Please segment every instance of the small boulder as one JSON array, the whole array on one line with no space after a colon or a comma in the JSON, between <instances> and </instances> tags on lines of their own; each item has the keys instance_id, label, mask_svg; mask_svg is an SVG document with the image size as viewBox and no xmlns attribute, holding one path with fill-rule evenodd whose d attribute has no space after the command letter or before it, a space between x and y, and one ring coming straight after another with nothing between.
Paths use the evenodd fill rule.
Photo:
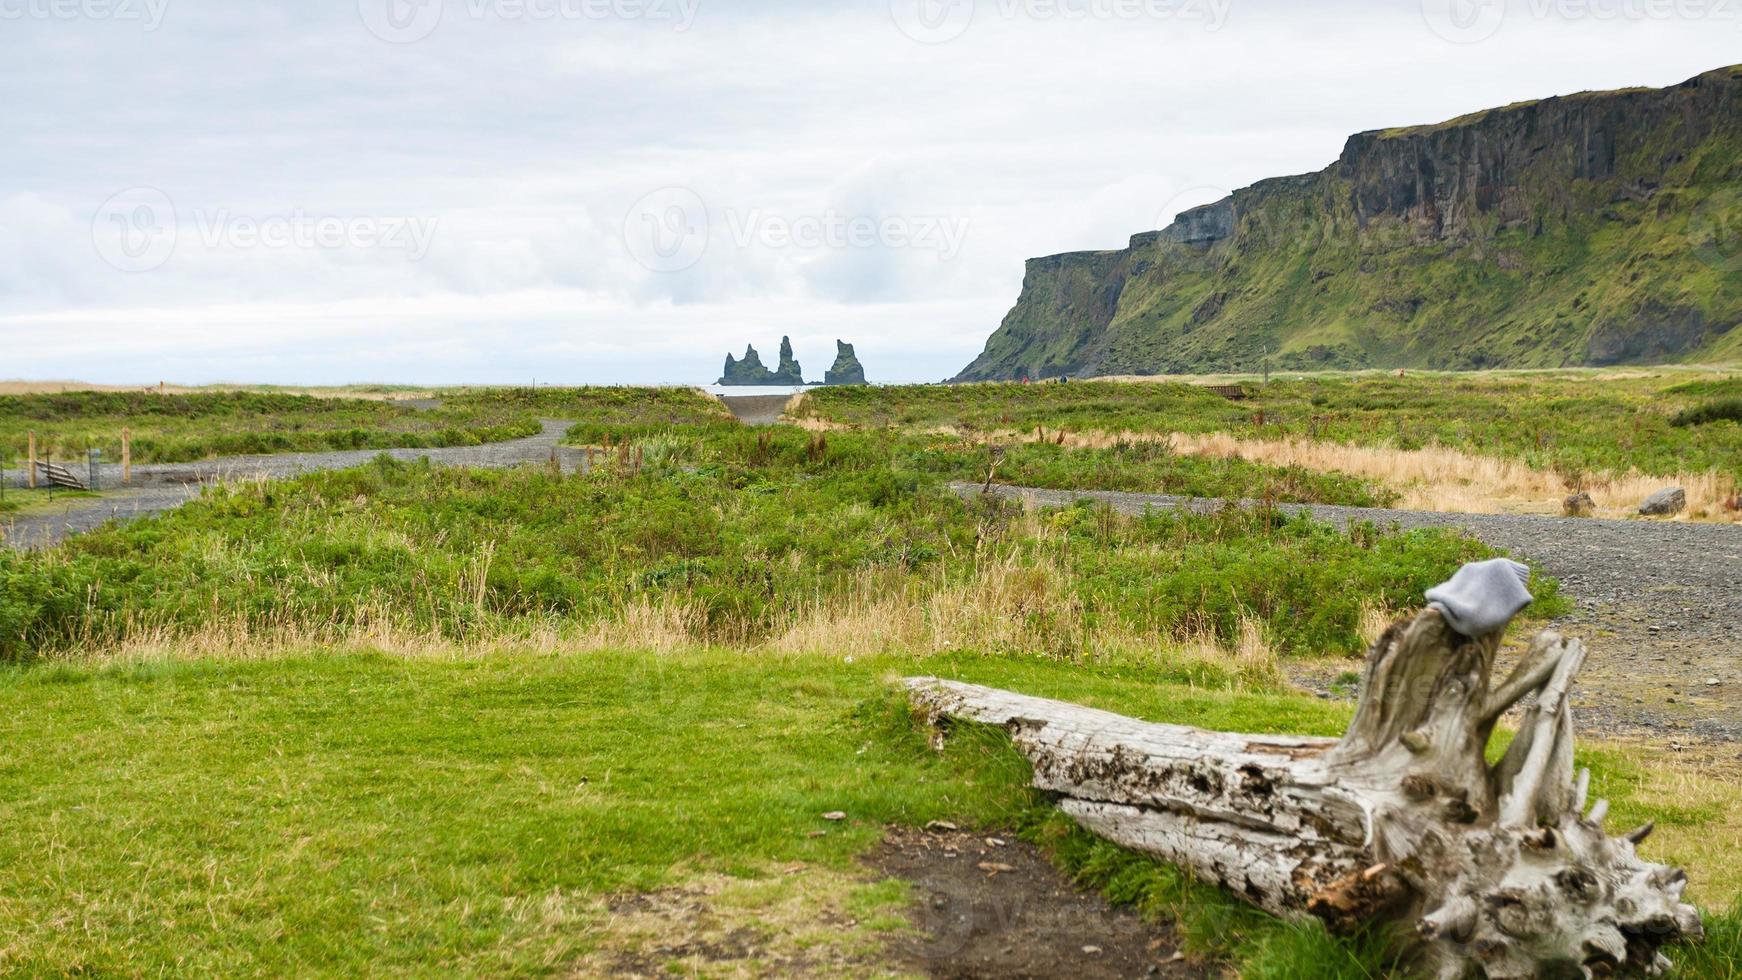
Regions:
<instances>
[{"instance_id":1,"label":"small boulder","mask_svg":"<svg viewBox=\"0 0 1742 980\"><path fill-rule=\"evenodd\" d=\"M1639 514L1646 516L1672 516L1681 512L1686 508L1686 493L1682 488L1674 487L1661 490L1648 497L1639 507Z\"/></svg>"},{"instance_id":2,"label":"small boulder","mask_svg":"<svg viewBox=\"0 0 1742 980\"><path fill-rule=\"evenodd\" d=\"M1595 504L1593 499L1587 492L1579 492L1564 498L1563 507L1565 515L1571 517L1589 517L1595 512Z\"/></svg>"}]
</instances>

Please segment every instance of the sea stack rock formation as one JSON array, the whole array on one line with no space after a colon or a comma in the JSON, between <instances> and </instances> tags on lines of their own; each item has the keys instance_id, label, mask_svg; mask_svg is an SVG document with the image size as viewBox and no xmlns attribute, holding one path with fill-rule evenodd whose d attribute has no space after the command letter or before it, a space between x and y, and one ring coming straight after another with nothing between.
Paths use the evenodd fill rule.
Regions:
<instances>
[{"instance_id":1,"label":"sea stack rock formation","mask_svg":"<svg viewBox=\"0 0 1742 980\"><path fill-rule=\"evenodd\" d=\"M837 340L837 357L833 365L825 374L825 385L862 385L867 384L864 370L856 355L853 345Z\"/></svg>"},{"instance_id":2,"label":"sea stack rock formation","mask_svg":"<svg viewBox=\"0 0 1742 980\"><path fill-rule=\"evenodd\" d=\"M804 384L801 367L794 357L792 346L789 338L783 336L780 348L779 366L768 383L779 385L800 385Z\"/></svg>"},{"instance_id":3,"label":"sea stack rock formation","mask_svg":"<svg viewBox=\"0 0 1742 980\"><path fill-rule=\"evenodd\" d=\"M751 344L746 350L743 360L737 360L728 352L722 376L717 383L721 385L756 385L763 384L770 373L762 363L759 354Z\"/></svg>"},{"instance_id":4,"label":"sea stack rock formation","mask_svg":"<svg viewBox=\"0 0 1742 980\"><path fill-rule=\"evenodd\" d=\"M789 338L783 337L780 349L780 360L778 370L772 372L767 369L753 345L748 345L742 360L735 359L731 354L727 354L722 376L716 384L727 386L774 386L803 384L802 369L794 357Z\"/></svg>"}]
</instances>

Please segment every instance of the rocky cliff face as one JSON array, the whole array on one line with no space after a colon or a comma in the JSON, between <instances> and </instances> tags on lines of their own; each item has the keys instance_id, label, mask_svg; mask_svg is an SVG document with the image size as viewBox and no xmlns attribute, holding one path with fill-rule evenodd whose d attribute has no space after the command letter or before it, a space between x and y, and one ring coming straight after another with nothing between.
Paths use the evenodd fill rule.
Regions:
<instances>
[{"instance_id":1,"label":"rocky cliff face","mask_svg":"<svg viewBox=\"0 0 1742 980\"><path fill-rule=\"evenodd\" d=\"M865 372L856 355L853 345L837 340L837 357L834 363L825 374L825 385L862 385L867 384Z\"/></svg>"},{"instance_id":2,"label":"rocky cliff face","mask_svg":"<svg viewBox=\"0 0 1742 980\"><path fill-rule=\"evenodd\" d=\"M1428 367L1551 366L1735 357L1742 346L1742 183L1742 70L1741 66L1712 71L1673 88L1584 94L1498 108L1436 125L1357 134L1326 171L1259 182L1215 203L1183 213L1167 229L1135 235L1126 250L1053 256L1029 261L1021 298L961 380L1256 369L1267 354L1275 367Z\"/></svg>"}]
</instances>

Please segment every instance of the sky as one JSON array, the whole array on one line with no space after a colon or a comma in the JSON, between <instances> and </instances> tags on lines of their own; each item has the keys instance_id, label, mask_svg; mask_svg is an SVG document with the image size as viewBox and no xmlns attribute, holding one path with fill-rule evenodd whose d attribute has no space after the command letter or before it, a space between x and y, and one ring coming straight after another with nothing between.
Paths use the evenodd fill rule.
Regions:
<instances>
[{"instance_id":1,"label":"sky","mask_svg":"<svg viewBox=\"0 0 1742 980\"><path fill-rule=\"evenodd\" d=\"M968 363L1019 295L1026 257L1123 246L1129 237L1264 177L1322 170L1354 132L1441 120L1484 107L1584 90L1673 83L1742 59L1741 0L564 0L0 0L0 377L112 383L455 384L708 383L728 353L753 342L771 364L783 334L816 379L848 340L875 381L940 381Z\"/></svg>"}]
</instances>

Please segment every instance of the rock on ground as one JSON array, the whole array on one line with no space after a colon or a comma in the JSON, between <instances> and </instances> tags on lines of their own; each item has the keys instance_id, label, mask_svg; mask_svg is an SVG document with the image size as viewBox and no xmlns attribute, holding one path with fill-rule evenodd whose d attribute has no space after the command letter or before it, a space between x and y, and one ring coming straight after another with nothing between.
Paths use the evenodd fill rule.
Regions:
<instances>
[{"instance_id":1,"label":"rock on ground","mask_svg":"<svg viewBox=\"0 0 1742 980\"><path fill-rule=\"evenodd\" d=\"M1639 514L1647 516L1671 516L1682 512L1686 507L1686 494L1682 488L1666 488L1651 495L1640 505Z\"/></svg>"}]
</instances>

